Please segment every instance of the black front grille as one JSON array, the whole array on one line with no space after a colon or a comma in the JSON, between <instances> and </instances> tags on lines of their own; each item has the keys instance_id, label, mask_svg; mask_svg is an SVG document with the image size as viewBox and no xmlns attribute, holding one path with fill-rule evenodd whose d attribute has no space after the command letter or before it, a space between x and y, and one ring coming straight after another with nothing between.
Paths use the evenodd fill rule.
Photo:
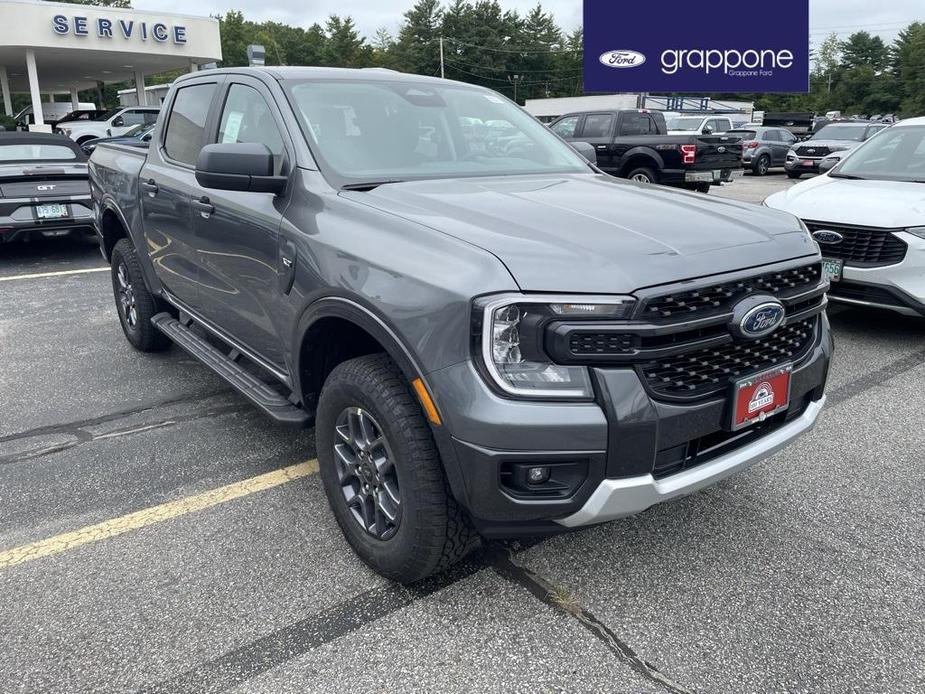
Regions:
<instances>
[{"instance_id":1,"label":"black front grille","mask_svg":"<svg viewBox=\"0 0 925 694\"><path fill-rule=\"evenodd\" d=\"M569 336L569 351L576 356L599 355L611 355L631 353L635 347L635 336L624 334L611 334L595 332L580 332L576 331Z\"/></svg>"},{"instance_id":2,"label":"black front grille","mask_svg":"<svg viewBox=\"0 0 925 694\"><path fill-rule=\"evenodd\" d=\"M824 157L830 153L830 148L826 146L803 145L798 147L794 150L798 156L817 157Z\"/></svg>"},{"instance_id":3,"label":"black front grille","mask_svg":"<svg viewBox=\"0 0 925 694\"><path fill-rule=\"evenodd\" d=\"M657 396L680 398L699 398L723 390L732 379L774 367L787 362L796 362L807 354L814 341L817 317L813 317L785 326L766 337L746 343L729 343L713 348L703 349L643 364L639 368L650 390Z\"/></svg>"},{"instance_id":4,"label":"black front grille","mask_svg":"<svg viewBox=\"0 0 925 694\"><path fill-rule=\"evenodd\" d=\"M752 293L763 293L785 298L789 294L795 294L811 289L819 284L821 275L821 266L816 264L763 274L740 280L724 282L692 290L683 290L652 298L646 301L641 318L648 320L682 319L697 318L729 310L736 302Z\"/></svg>"},{"instance_id":5,"label":"black front grille","mask_svg":"<svg viewBox=\"0 0 925 694\"><path fill-rule=\"evenodd\" d=\"M828 230L836 232L842 236L843 240L836 244L820 244L823 256L844 260L846 264L864 267L884 266L899 263L904 259L908 248L906 243L894 235L895 229L834 225L823 222L805 221L811 231Z\"/></svg>"}]
</instances>

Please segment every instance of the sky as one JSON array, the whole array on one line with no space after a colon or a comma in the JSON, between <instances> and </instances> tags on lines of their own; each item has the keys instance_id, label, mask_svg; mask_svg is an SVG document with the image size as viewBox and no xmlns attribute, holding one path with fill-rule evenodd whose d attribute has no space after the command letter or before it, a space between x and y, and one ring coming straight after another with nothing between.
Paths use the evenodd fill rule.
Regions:
<instances>
[{"instance_id":1,"label":"sky","mask_svg":"<svg viewBox=\"0 0 925 694\"><path fill-rule=\"evenodd\" d=\"M413 6L413 0L262 0L170 0L132 0L135 9L207 15L222 14L231 9L241 10L247 19L256 21L273 20L296 26L307 27L316 22L323 24L327 16L334 13L352 16L361 32L371 38L378 28L384 27L395 35L404 11ZM836 31L842 39L854 31L863 30L880 35L889 43L910 20L925 20L925 0L810 0L810 20L811 44L818 45L828 32ZM739 9L717 12L718 21L741 23L745 32L749 22L760 21L763 14L776 14L775 21L786 21L787 0L772 1L763 3L742 5ZM542 6L552 12L561 28L571 29L581 25L581 0L543 0ZM523 13L535 6L537 0L499 0L505 9L516 9ZM689 2L693 0L667 0L668 6L673 2Z\"/></svg>"}]
</instances>

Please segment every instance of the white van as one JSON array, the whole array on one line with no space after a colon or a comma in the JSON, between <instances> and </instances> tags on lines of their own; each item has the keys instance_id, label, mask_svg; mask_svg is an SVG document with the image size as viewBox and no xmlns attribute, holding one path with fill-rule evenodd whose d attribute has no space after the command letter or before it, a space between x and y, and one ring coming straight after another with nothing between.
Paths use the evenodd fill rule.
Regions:
<instances>
[{"instance_id":1,"label":"white van","mask_svg":"<svg viewBox=\"0 0 925 694\"><path fill-rule=\"evenodd\" d=\"M70 101L63 101L61 102L51 102L42 104L43 119L46 124L53 124L70 113L76 110L96 110L96 105L91 102L79 102L77 109L74 108ZM17 122L31 125L35 124L34 111L31 105L18 112L14 117Z\"/></svg>"}]
</instances>

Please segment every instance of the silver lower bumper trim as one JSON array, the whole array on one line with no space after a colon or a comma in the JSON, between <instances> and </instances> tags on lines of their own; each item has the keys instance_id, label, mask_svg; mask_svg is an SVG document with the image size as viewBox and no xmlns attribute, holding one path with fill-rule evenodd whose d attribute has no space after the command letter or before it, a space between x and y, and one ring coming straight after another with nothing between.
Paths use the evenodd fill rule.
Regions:
<instances>
[{"instance_id":1,"label":"silver lower bumper trim","mask_svg":"<svg viewBox=\"0 0 925 694\"><path fill-rule=\"evenodd\" d=\"M660 502L688 494L711 485L772 455L786 446L796 437L813 428L826 400L824 395L819 401L810 403L799 417L761 438L752 444L719 457L709 462L657 481L651 474L621 479L604 479L581 509L557 522L568 527L574 527L603 522L638 513Z\"/></svg>"}]
</instances>

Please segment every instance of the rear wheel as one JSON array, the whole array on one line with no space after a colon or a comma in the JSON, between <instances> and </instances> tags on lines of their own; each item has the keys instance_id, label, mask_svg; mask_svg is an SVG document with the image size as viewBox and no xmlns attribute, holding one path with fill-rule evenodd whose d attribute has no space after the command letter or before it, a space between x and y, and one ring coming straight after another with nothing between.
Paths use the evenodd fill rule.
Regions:
<instances>
[{"instance_id":1,"label":"rear wheel","mask_svg":"<svg viewBox=\"0 0 925 694\"><path fill-rule=\"evenodd\" d=\"M653 169L646 167L639 167L632 170L627 174L626 178L632 181L649 184L657 183L657 174Z\"/></svg>"},{"instance_id":2,"label":"rear wheel","mask_svg":"<svg viewBox=\"0 0 925 694\"><path fill-rule=\"evenodd\" d=\"M755 163L753 167L753 173L757 176L763 176L767 174L770 168L770 158L766 155L761 155Z\"/></svg>"},{"instance_id":3,"label":"rear wheel","mask_svg":"<svg viewBox=\"0 0 925 694\"><path fill-rule=\"evenodd\" d=\"M162 351L170 346L170 340L151 323L151 318L162 309L159 300L150 293L144 283L142 272L134 247L128 239L122 238L115 244L111 257L111 276L116 305L123 331L128 341L138 350L144 352Z\"/></svg>"},{"instance_id":4,"label":"rear wheel","mask_svg":"<svg viewBox=\"0 0 925 694\"><path fill-rule=\"evenodd\" d=\"M470 550L477 538L449 490L432 434L406 379L388 355L378 354L351 359L337 366L327 379L321 392L316 424L316 438L320 472L330 506L345 537L362 560L380 574L403 583L415 582L456 562Z\"/></svg>"}]
</instances>

